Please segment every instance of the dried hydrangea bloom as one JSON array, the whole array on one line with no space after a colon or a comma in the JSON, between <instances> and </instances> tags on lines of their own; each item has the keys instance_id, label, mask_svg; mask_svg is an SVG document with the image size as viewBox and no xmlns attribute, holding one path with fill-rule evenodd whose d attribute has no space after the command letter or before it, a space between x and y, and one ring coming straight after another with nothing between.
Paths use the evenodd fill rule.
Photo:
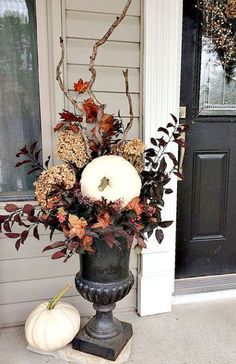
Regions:
<instances>
[{"instance_id":1,"label":"dried hydrangea bloom","mask_svg":"<svg viewBox=\"0 0 236 364\"><path fill-rule=\"evenodd\" d=\"M69 165L65 164L61 164L52 167L42 173L34 184L35 190L36 199L40 206L44 208L52 208L48 204L52 199L47 197L55 190L56 187L61 187L65 189L71 189L75 185L76 181L76 176L74 171Z\"/></svg>"},{"instance_id":2,"label":"dried hydrangea bloom","mask_svg":"<svg viewBox=\"0 0 236 364\"><path fill-rule=\"evenodd\" d=\"M57 142L57 157L61 160L68 161L74 163L78 168L82 168L83 167L88 163L89 159L89 158L86 152L86 147L81 132L75 132L71 130L63 130L58 133Z\"/></svg>"},{"instance_id":3,"label":"dried hydrangea bloom","mask_svg":"<svg viewBox=\"0 0 236 364\"><path fill-rule=\"evenodd\" d=\"M113 154L121 156L130 162L137 170L140 174L143 170L144 166L142 154L143 154L145 147L144 143L139 139L136 138L129 141L124 144L119 145L115 145L112 149L112 154Z\"/></svg>"},{"instance_id":4,"label":"dried hydrangea bloom","mask_svg":"<svg viewBox=\"0 0 236 364\"><path fill-rule=\"evenodd\" d=\"M124 150L124 154L137 156L141 156L145 149L145 145L144 144L140 139L136 138L125 143L123 150Z\"/></svg>"}]
</instances>

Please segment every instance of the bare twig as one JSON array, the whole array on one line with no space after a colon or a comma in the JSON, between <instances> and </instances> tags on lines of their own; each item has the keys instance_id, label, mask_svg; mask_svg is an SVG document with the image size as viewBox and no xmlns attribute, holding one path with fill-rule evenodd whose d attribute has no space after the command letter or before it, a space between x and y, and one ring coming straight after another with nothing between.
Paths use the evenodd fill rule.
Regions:
<instances>
[{"instance_id":1,"label":"bare twig","mask_svg":"<svg viewBox=\"0 0 236 364\"><path fill-rule=\"evenodd\" d=\"M86 151L89 158L90 159L92 159L91 154L91 152L88 139L86 133L86 115L84 112L83 115L81 125L81 131L83 139L85 143Z\"/></svg>"},{"instance_id":2,"label":"bare twig","mask_svg":"<svg viewBox=\"0 0 236 364\"><path fill-rule=\"evenodd\" d=\"M64 57L65 53L64 44L62 37L60 37L61 56L61 57L56 69L56 79L58 82L61 89L66 97L72 104L76 109L83 113L84 113L84 111L81 103L77 102L69 93L68 89L65 87L61 77L61 67L64 61Z\"/></svg>"},{"instance_id":3,"label":"bare twig","mask_svg":"<svg viewBox=\"0 0 236 364\"><path fill-rule=\"evenodd\" d=\"M68 89L65 87L61 77L61 67L64 61L64 56L65 52L64 47L64 43L62 37L60 37L61 55L61 57L57 66L56 71L56 79L58 82L61 89L66 97L71 103L75 109L79 110L82 113L83 117L81 124L81 131L86 148L87 155L91 160L91 153L89 145L89 142L86 133L86 114L83 108L82 103L77 102L69 93Z\"/></svg>"},{"instance_id":4,"label":"bare twig","mask_svg":"<svg viewBox=\"0 0 236 364\"><path fill-rule=\"evenodd\" d=\"M104 109L103 105L101 105L98 110L96 123L95 128L95 135L100 145L101 143L102 145L103 140L101 135L100 132L101 121L102 119Z\"/></svg>"},{"instance_id":5,"label":"bare twig","mask_svg":"<svg viewBox=\"0 0 236 364\"><path fill-rule=\"evenodd\" d=\"M128 0L120 16L116 17L116 19L102 38L96 42L95 43L93 47L93 51L91 56L90 57L89 71L92 73L91 78L89 82L88 89L88 91L91 97L96 104L100 105L100 104L96 98L92 90L92 87L95 81L96 77L95 60L97 55L98 47L102 45L106 42L113 32L117 26L118 26L125 16L130 5L132 0Z\"/></svg>"},{"instance_id":6,"label":"bare twig","mask_svg":"<svg viewBox=\"0 0 236 364\"><path fill-rule=\"evenodd\" d=\"M133 123L134 117L133 109L132 100L129 90L128 72L128 69L124 70L126 71L122 71L125 79L125 82L126 94L128 101L129 106L129 110L130 120L126 127L124 131L123 137L122 138L118 144L120 144L124 142L126 140L128 133L132 127Z\"/></svg>"}]
</instances>

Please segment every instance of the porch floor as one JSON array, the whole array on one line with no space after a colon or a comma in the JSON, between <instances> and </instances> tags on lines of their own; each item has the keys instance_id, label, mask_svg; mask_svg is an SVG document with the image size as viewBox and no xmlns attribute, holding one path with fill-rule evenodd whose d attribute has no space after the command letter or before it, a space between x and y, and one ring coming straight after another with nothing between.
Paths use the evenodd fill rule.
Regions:
<instances>
[{"instance_id":1,"label":"porch floor","mask_svg":"<svg viewBox=\"0 0 236 364\"><path fill-rule=\"evenodd\" d=\"M129 321L133 324L134 334L132 345L132 355L128 364L236 364L236 298L201 303L187 304L174 306L171 313L160 315L140 318L134 313L125 313L117 315L120 319ZM0 335L0 348L1 356L0 360L1 364L61 364L66 362L54 358L39 355L26 350L26 342L24 336L23 326L22 327L10 328L2 329Z\"/></svg>"}]
</instances>

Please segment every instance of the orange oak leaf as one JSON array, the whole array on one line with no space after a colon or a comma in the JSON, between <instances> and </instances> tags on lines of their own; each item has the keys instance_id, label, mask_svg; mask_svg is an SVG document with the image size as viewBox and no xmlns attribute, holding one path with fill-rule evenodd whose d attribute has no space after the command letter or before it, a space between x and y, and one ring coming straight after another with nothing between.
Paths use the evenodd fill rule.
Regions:
<instances>
[{"instance_id":1,"label":"orange oak leaf","mask_svg":"<svg viewBox=\"0 0 236 364\"><path fill-rule=\"evenodd\" d=\"M88 84L90 83L86 82L85 82L81 79L79 79L77 83L74 83L74 90L80 94L86 92L88 87Z\"/></svg>"},{"instance_id":2,"label":"orange oak leaf","mask_svg":"<svg viewBox=\"0 0 236 364\"><path fill-rule=\"evenodd\" d=\"M104 132L108 133L112 131L113 131L114 125L114 120L113 115L108 114L104 114L101 121L101 128Z\"/></svg>"},{"instance_id":3,"label":"orange oak leaf","mask_svg":"<svg viewBox=\"0 0 236 364\"><path fill-rule=\"evenodd\" d=\"M83 104L83 108L86 114L87 122L92 123L96 121L98 110L99 108L90 97L89 99L85 100Z\"/></svg>"},{"instance_id":4,"label":"orange oak leaf","mask_svg":"<svg viewBox=\"0 0 236 364\"><path fill-rule=\"evenodd\" d=\"M82 217L83 218L79 218L75 215L71 214L69 216L69 222L71 226L71 228L69 234L70 238L76 237L76 235L79 239L83 239L83 238L85 235L85 229L87 225L87 224L86 220Z\"/></svg>"},{"instance_id":5,"label":"orange oak leaf","mask_svg":"<svg viewBox=\"0 0 236 364\"><path fill-rule=\"evenodd\" d=\"M93 241L93 237L86 235L83 237L82 244L83 242L83 246L85 250L90 252L94 252L94 249L92 247Z\"/></svg>"},{"instance_id":6,"label":"orange oak leaf","mask_svg":"<svg viewBox=\"0 0 236 364\"><path fill-rule=\"evenodd\" d=\"M138 216L142 214L143 210L143 206L140 202L140 198L138 197L136 197L132 199L126 206L126 210L131 210L135 211L136 215Z\"/></svg>"},{"instance_id":7,"label":"orange oak leaf","mask_svg":"<svg viewBox=\"0 0 236 364\"><path fill-rule=\"evenodd\" d=\"M108 212L104 213L104 214L97 217L98 223L93 224L92 228L101 228L105 229L107 227L111 224L110 217Z\"/></svg>"}]
</instances>

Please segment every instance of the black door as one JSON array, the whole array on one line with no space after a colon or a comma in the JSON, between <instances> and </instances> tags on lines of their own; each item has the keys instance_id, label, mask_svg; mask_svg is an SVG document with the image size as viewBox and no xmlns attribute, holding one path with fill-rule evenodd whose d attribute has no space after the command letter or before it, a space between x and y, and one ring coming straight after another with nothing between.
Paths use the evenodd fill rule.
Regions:
<instances>
[{"instance_id":1,"label":"black door","mask_svg":"<svg viewBox=\"0 0 236 364\"><path fill-rule=\"evenodd\" d=\"M186 139L187 145L184 166L185 180L179 183L178 194L177 248L176 255L176 274L177 278L223 274L236 272L236 87L235 74L233 74L233 62L229 63L228 76L224 72L219 52L215 50L215 46L202 30L202 25L204 21L202 13L195 7L196 2L189 0L185 0L184 6L181 99L181 106L186 106L186 117L185 122L189 123L191 129Z\"/></svg>"}]
</instances>

